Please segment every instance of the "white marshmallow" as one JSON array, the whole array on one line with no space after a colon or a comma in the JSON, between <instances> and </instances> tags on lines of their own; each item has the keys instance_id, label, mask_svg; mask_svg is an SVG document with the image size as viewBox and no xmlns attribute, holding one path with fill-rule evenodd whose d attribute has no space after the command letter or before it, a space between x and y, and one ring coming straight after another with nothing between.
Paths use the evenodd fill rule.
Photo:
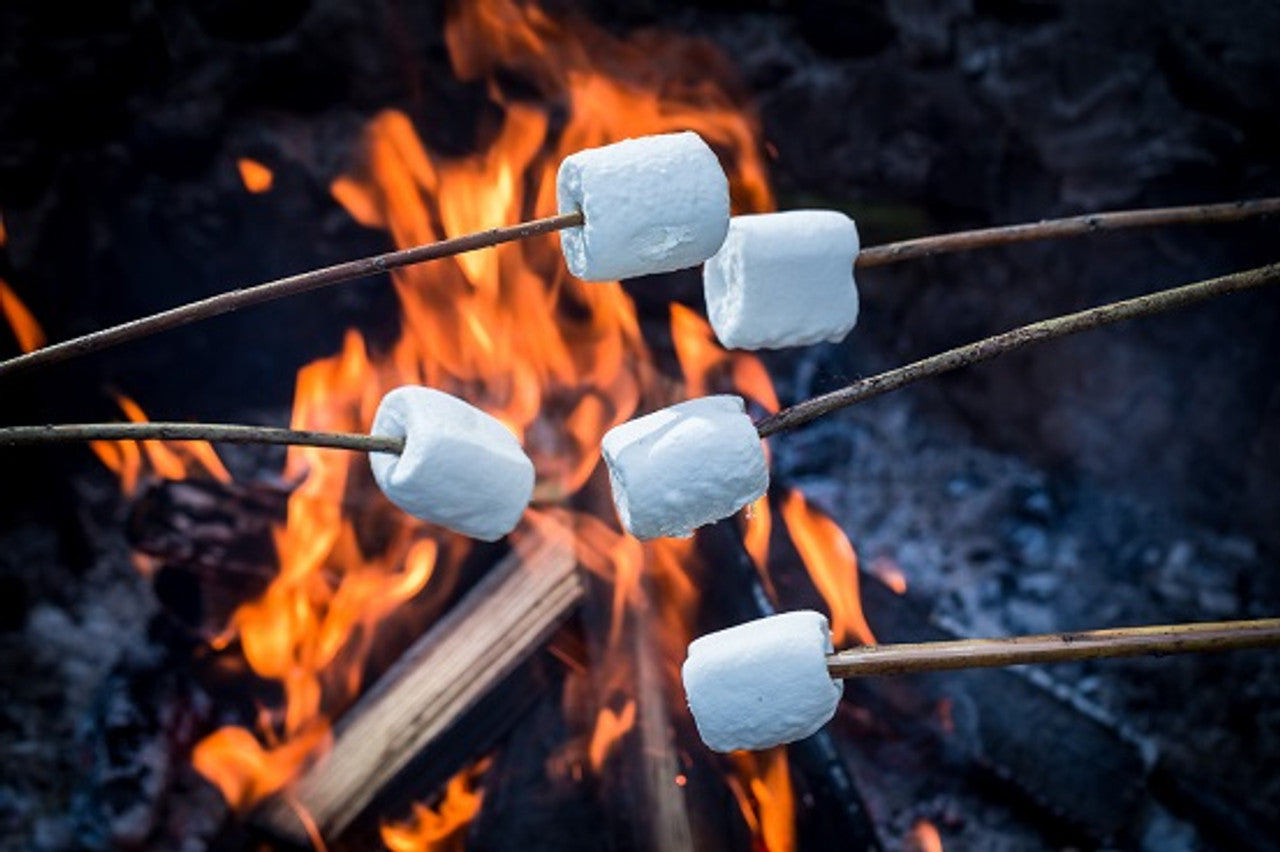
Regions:
<instances>
[{"instance_id":1,"label":"white marshmallow","mask_svg":"<svg viewBox=\"0 0 1280 852\"><path fill-rule=\"evenodd\" d=\"M762 443L740 396L720 395L686 401L616 426L603 437L602 449L609 471L614 501L623 526L638 539L690 535L695 528L728 516L765 493L768 485L768 471Z\"/></svg>"},{"instance_id":2,"label":"white marshmallow","mask_svg":"<svg viewBox=\"0 0 1280 852\"><path fill-rule=\"evenodd\" d=\"M532 497L535 469L512 432L498 420L463 400L433 389L407 385L387 393L377 408L371 434L405 438L402 454L374 452L369 453L374 479L387 497L398 507L416 517L478 539L493 541L513 530Z\"/></svg>"},{"instance_id":3,"label":"white marshmallow","mask_svg":"<svg viewBox=\"0 0 1280 852\"><path fill-rule=\"evenodd\" d=\"M704 265L704 291L708 316L719 341L727 347L744 349L779 348L842 340L857 322L859 301L852 268L860 247L856 224L841 212L820 210L799 210L780 213L736 216L730 222L728 235L717 253Z\"/></svg>"},{"instance_id":4,"label":"white marshmallow","mask_svg":"<svg viewBox=\"0 0 1280 852\"><path fill-rule=\"evenodd\" d=\"M775 615L703 636L692 643L681 671L688 702L701 737L712 750L725 752L742 749L758 750L802 739L816 732L833 717L842 693L842 684L829 676L825 656L833 650L826 617L815 611L798 611Z\"/></svg>"},{"instance_id":5,"label":"white marshmallow","mask_svg":"<svg viewBox=\"0 0 1280 852\"><path fill-rule=\"evenodd\" d=\"M728 182L715 154L697 134L688 131L633 139L575 153L562 162L557 175L558 209L562 214L582 210L586 224L560 232L561 245L570 272L586 281L606 281L665 272L697 265L712 255L722 244L729 224Z\"/></svg>"}]
</instances>

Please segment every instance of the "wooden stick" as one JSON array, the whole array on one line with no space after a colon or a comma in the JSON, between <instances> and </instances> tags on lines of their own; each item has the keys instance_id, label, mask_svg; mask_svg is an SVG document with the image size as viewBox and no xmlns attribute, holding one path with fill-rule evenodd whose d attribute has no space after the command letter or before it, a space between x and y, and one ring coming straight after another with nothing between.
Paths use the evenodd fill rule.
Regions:
<instances>
[{"instance_id":1,"label":"wooden stick","mask_svg":"<svg viewBox=\"0 0 1280 852\"><path fill-rule=\"evenodd\" d=\"M577 211L356 260L225 293L38 349L0 363L0 378L27 369L59 362L238 309L407 266L585 224L582 212ZM920 238L863 249L855 261L856 268L867 268L920 257L1037 240L1073 237L1097 232L1148 226L1239 221L1280 211L1280 197L1218 204L1110 212Z\"/></svg>"},{"instance_id":2,"label":"wooden stick","mask_svg":"<svg viewBox=\"0 0 1280 852\"><path fill-rule=\"evenodd\" d=\"M258 443L282 445L303 445L370 452L403 453L404 439L400 437L290 429L286 428L228 424L155 422L17 426L0 428L0 447L26 446L34 444L108 440L203 440L226 443Z\"/></svg>"},{"instance_id":3,"label":"wooden stick","mask_svg":"<svg viewBox=\"0 0 1280 852\"><path fill-rule=\"evenodd\" d=\"M536 540L498 565L404 654L343 718L336 729L334 747L291 788L291 797L307 812L327 840L335 840L388 783L424 748L478 702L542 644L584 596L584 587L578 574L569 532L550 523L539 527ZM264 803L252 820L271 834L306 846L306 830L284 798L278 796Z\"/></svg>"},{"instance_id":4,"label":"wooden stick","mask_svg":"<svg viewBox=\"0 0 1280 852\"><path fill-rule=\"evenodd\" d=\"M761 438L804 424L822 415L902 387L915 381L982 361L1036 343L1114 323L1178 308L1217 296L1280 282L1280 263L1178 287L1038 322L944 352L855 382L846 387L790 407L759 421L756 425ZM155 422L22 426L0 428L0 447L91 440L205 440L238 443L297 444L366 451L402 453L403 438L225 424L178 423Z\"/></svg>"},{"instance_id":5,"label":"wooden stick","mask_svg":"<svg viewBox=\"0 0 1280 852\"><path fill-rule=\"evenodd\" d=\"M1233 222L1280 212L1280 197L1209 205L1200 205L1107 212L919 238L865 249L860 252L855 262L855 268L868 268L910 259L1032 241L1077 237L1095 233L1142 227Z\"/></svg>"},{"instance_id":6,"label":"wooden stick","mask_svg":"<svg viewBox=\"0 0 1280 852\"><path fill-rule=\"evenodd\" d=\"M1038 322L944 352L852 383L842 388L784 409L757 422L757 430L762 438L802 425L833 411L900 388L919 380L995 357L1032 344L1122 321L1166 311L1218 296L1280 282L1280 263L1141 296Z\"/></svg>"},{"instance_id":7,"label":"wooden stick","mask_svg":"<svg viewBox=\"0 0 1280 852\"><path fill-rule=\"evenodd\" d=\"M378 274L396 268L438 259L584 224L582 212L573 212L506 227L492 229L420 246L350 261L225 293L45 347L0 363L0 377L23 370L59 362L245 307L318 289L339 283Z\"/></svg>"},{"instance_id":8,"label":"wooden stick","mask_svg":"<svg viewBox=\"0 0 1280 852\"><path fill-rule=\"evenodd\" d=\"M1280 618L1262 620L1148 626L991 639L976 639L861 647L827 656L828 669L834 678L898 674L1135 656L1219 651L1280 645Z\"/></svg>"}]
</instances>

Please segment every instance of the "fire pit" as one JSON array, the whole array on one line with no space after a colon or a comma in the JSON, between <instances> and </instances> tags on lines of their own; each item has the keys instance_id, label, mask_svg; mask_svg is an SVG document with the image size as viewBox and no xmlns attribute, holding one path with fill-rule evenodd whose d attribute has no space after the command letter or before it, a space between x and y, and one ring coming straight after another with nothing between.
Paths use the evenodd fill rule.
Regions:
<instances>
[{"instance_id":1,"label":"fire pit","mask_svg":"<svg viewBox=\"0 0 1280 852\"><path fill-rule=\"evenodd\" d=\"M975 848L1059 845L1262 848L1275 836L1278 664L1268 652L852 681L828 729L785 749L717 756L702 747L685 706L677 671L692 637L784 608L828 613L839 646L1276 615L1280 588L1263 568L1276 550L1276 294L1257 293L1052 344L842 412L772 441L773 490L746 513L684 539L640 543L618 531L597 449L608 427L679 399L729 391L747 397L757 417L882 369L1053 314L1273 261L1266 220L1008 248L859 273L863 316L849 341L759 356L721 349L704 321L696 273L588 286L570 277L550 235L279 303L6 381L6 424L143 418L236 421L359 433L388 389L415 382L462 395L519 433L537 468L536 506L507 541L486 546L408 518L382 498L361 455L311 448L217 448L195 442L96 443L97 460L73 449L7 454L3 521L8 719L0 810L17 848L237 848L261 843L339 848ZM346 259L551 215L555 167L569 153L629 136L693 128L711 143L729 174L734 212L817 206L847 209L869 244L917 234L1115 207L1215 201L1280 194L1270 117L1277 15L1179 9L1154 22L1039 3L917 9L897 4L727 14L710 7L576 10L499 2L440 8L388 4L367 15L319 0L272 12L208 2L68 22L15 6L3 57L19 69L61 59L45 86L15 87L5 136L1 307L15 334L0 357L234 287ZM76 131L40 113L50 93L87 122Z\"/></svg>"}]
</instances>

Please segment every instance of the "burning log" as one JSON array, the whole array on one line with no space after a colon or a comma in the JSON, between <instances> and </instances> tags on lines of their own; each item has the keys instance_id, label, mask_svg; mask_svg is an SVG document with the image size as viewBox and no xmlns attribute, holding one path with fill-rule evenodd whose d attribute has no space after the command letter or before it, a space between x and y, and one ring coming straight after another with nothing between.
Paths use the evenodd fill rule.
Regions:
<instances>
[{"instance_id":1,"label":"burning log","mask_svg":"<svg viewBox=\"0 0 1280 852\"><path fill-rule=\"evenodd\" d=\"M799 610L749 622L701 637L692 644L683 671L690 705L704 740L716 751L765 748L809 736L834 716L841 690L836 681L846 678L1149 655L1219 651L1280 646L1280 619L1134 627L993 639L971 639L896 645L872 645L831 654L827 621L820 613Z\"/></svg>"},{"instance_id":2,"label":"burning log","mask_svg":"<svg viewBox=\"0 0 1280 852\"><path fill-rule=\"evenodd\" d=\"M549 523L540 525L536 543L508 556L432 629L418 640L338 724L333 750L306 773L288 795L269 800L255 816L255 823L274 835L304 846L309 835L299 812L307 814L326 839L340 835L372 800L414 757L538 649L582 598L583 590L567 535Z\"/></svg>"},{"instance_id":3,"label":"burning log","mask_svg":"<svg viewBox=\"0 0 1280 852\"><path fill-rule=\"evenodd\" d=\"M152 315L30 351L0 363L0 378L24 370L56 363L249 306L379 274L395 269L548 233L585 225L583 212L573 211L506 227L489 230L355 260L224 293ZM1218 223L1239 221L1280 211L1280 197L1218 204L1101 213L920 238L864 249L854 261L855 268L868 268L914 258L1038 240L1065 238L1105 231L1189 223Z\"/></svg>"},{"instance_id":4,"label":"burning log","mask_svg":"<svg viewBox=\"0 0 1280 852\"><path fill-rule=\"evenodd\" d=\"M609 698L618 696L620 687L628 698L628 708L620 713L630 721L626 734L588 757L597 769L607 759L617 767L610 775L627 779L639 779L639 783L609 784L603 792L620 842L638 848L678 852L700 848L695 845L684 789L675 782L681 773L675 735L669 714L672 701L662 673L662 659L651 584L637 576L633 602L628 606L626 628L616 627L608 595L589 594L584 603L582 616L587 636L589 667L597 713L610 713Z\"/></svg>"}]
</instances>

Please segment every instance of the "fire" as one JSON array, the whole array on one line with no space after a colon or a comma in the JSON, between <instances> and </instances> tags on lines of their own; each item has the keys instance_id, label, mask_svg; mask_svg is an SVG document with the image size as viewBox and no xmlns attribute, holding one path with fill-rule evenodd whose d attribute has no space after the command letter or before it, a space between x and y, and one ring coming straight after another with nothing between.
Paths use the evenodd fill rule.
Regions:
<instances>
[{"instance_id":1,"label":"fire","mask_svg":"<svg viewBox=\"0 0 1280 852\"><path fill-rule=\"evenodd\" d=\"M264 748L250 732L241 727L226 727L198 743L193 754L193 764L197 770L215 783L226 801L234 807L245 806L279 790L292 778L299 763L328 740L328 730L314 730L304 737L299 737L277 746Z\"/></svg>"},{"instance_id":2,"label":"fire","mask_svg":"<svg viewBox=\"0 0 1280 852\"><path fill-rule=\"evenodd\" d=\"M121 488L126 495L133 494L143 472L149 472L165 480L181 480L193 476L208 476L224 483L231 482L232 477L208 441L168 441L148 440L143 442L125 441L92 441L90 447L102 462L120 478ZM148 422L147 416L141 407L128 396L117 394L116 401L130 422Z\"/></svg>"},{"instance_id":3,"label":"fire","mask_svg":"<svg viewBox=\"0 0 1280 852\"><path fill-rule=\"evenodd\" d=\"M839 526L828 517L810 506L799 492L791 492L782 502L781 511L793 541L816 586L826 600L830 610L834 643L838 645L855 639L862 644L875 644L875 639L863 615L858 588L858 563L853 547Z\"/></svg>"},{"instance_id":4,"label":"fire","mask_svg":"<svg viewBox=\"0 0 1280 852\"><path fill-rule=\"evenodd\" d=\"M896 594L901 595L905 594L908 588L908 583L905 575L899 566L890 558L882 556L874 559L871 563L869 570Z\"/></svg>"},{"instance_id":5,"label":"fire","mask_svg":"<svg viewBox=\"0 0 1280 852\"><path fill-rule=\"evenodd\" d=\"M613 746L621 737L632 729L635 723L636 705L635 700L628 700L621 713L616 713L608 708L602 709L597 719L596 727L591 737L588 749L590 765L598 772L603 769L606 760Z\"/></svg>"},{"instance_id":6,"label":"fire","mask_svg":"<svg viewBox=\"0 0 1280 852\"><path fill-rule=\"evenodd\" d=\"M769 414L779 410L779 403L771 381L765 368L758 358L745 352L724 350L716 341L710 323L690 309L675 302L671 306L671 328L677 356L686 380L687 393L691 398L721 392L712 388L731 388L757 403Z\"/></svg>"},{"instance_id":7,"label":"fire","mask_svg":"<svg viewBox=\"0 0 1280 852\"><path fill-rule=\"evenodd\" d=\"M794 802L785 748L778 747L762 752L735 752L732 757L735 776L730 785L745 820L765 852L789 852L796 847L794 823Z\"/></svg>"},{"instance_id":8,"label":"fire","mask_svg":"<svg viewBox=\"0 0 1280 852\"><path fill-rule=\"evenodd\" d=\"M414 805L412 820L402 824L384 824L381 829L381 838L387 849L393 852L459 852L465 848L465 830L479 812L483 801L483 790L478 787L491 762L487 757L456 775L447 783L445 792L439 804L433 809L418 803Z\"/></svg>"},{"instance_id":9,"label":"fire","mask_svg":"<svg viewBox=\"0 0 1280 852\"><path fill-rule=\"evenodd\" d=\"M133 494L143 472L151 471L160 478L172 480L183 479L190 475L209 476L224 483L231 482L231 476L210 445L202 441L151 441L140 442L120 441L92 441L90 447L103 463L118 476L125 494ZM0 310L10 326L22 352L30 352L45 345L47 338L41 326L31 312L4 281L0 279ZM131 422L146 422L148 418L140 406L131 398L117 393L116 402Z\"/></svg>"},{"instance_id":10,"label":"fire","mask_svg":"<svg viewBox=\"0 0 1280 852\"><path fill-rule=\"evenodd\" d=\"M772 514L767 493L749 506L744 517L744 547L763 576L768 563L769 547L772 529Z\"/></svg>"},{"instance_id":11,"label":"fire","mask_svg":"<svg viewBox=\"0 0 1280 852\"><path fill-rule=\"evenodd\" d=\"M777 411L778 398L759 358L719 347L706 321L690 308L671 305L671 331L684 385L658 374L629 294L617 283L585 284L567 274L554 236L544 236L390 273L400 307L400 336L388 346L372 349L357 330L347 331L339 353L306 366L298 373L292 418L293 428L366 432L382 395L402 384L421 384L459 395L497 417L517 434L536 464L538 500L568 503L580 561L609 591L609 621L587 690L565 689L566 710L590 690L594 696L565 717L575 721L576 771L603 772L612 755L637 735L646 749L665 745L667 732L690 728L678 672L697 620L701 566L691 541L639 542L618 532L608 503L584 509L596 497L601 439L607 430L642 412L689 397L721 392L740 393L760 412ZM555 173L562 158L578 150L644 134L694 129L715 149L727 171L735 213L773 210L757 123L732 85L727 61L702 41L671 35L618 38L581 22L561 23L528 1L485 0L452 5L444 36L455 72L464 80L483 80L498 117L482 129L480 151L464 156L443 156L425 147L408 115L389 109L365 127L359 162L329 185L333 199L360 225L386 231L398 249L555 213ZM239 809L283 788L330 741L332 720L357 697L380 622L410 600L449 594L468 549L467 540L403 515L376 490L363 455L291 446L283 475L297 484L275 537L280 572L260 598L240 605L214 646L221 653L241 653L257 675L280 683L284 702L264 712L255 731L229 725L199 743L194 764ZM838 637L871 638L857 604L856 559L843 533L793 495L782 504L783 518L831 608ZM733 756L727 781L738 792L744 817L763 848L783 851L795 847L793 798L785 750ZM455 777L438 808L416 807L414 825L384 826L383 840L392 850L456 848L481 802L476 783L483 767ZM131 491L144 461L161 476L203 470L222 479L226 469L193 447L150 446L105 445L98 451ZM766 497L744 514L747 548L763 573L773 526ZM268 190L272 173L251 160L236 164L248 191ZM509 97L501 81L519 78L541 97ZM685 778L673 761L662 777Z\"/></svg>"},{"instance_id":12,"label":"fire","mask_svg":"<svg viewBox=\"0 0 1280 852\"><path fill-rule=\"evenodd\" d=\"M258 161L248 158L239 158L236 164L242 181L247 191L256 194L268 192L272 187L274 180L273 172L267 167Z\"/></svg>"},{"instance_id":13,"label":"fire","mask_svg":"<svg viewBox=\"0 0 1280 852\"><path fill-rule=\"evenodd\" d=\"M932 822L922 819L915 823L903 843L904 850L908 852L943 852L943 846L939 832Z\"/></svg>"},{"instance_id":14,"label":"fire","mask_svg":"<svg viewBox=\"0 0 1280 852\"><path fill-rule=\"evenodd\" d=\"M34 316L4 280L0 280L0 313L5 317L22 352L25 353L44 346L46 342L46 335ZM0 238L3 237L3 225L0 221ZM5 243L0 239L0 247Z\"/></svg>"}]
</instances>

